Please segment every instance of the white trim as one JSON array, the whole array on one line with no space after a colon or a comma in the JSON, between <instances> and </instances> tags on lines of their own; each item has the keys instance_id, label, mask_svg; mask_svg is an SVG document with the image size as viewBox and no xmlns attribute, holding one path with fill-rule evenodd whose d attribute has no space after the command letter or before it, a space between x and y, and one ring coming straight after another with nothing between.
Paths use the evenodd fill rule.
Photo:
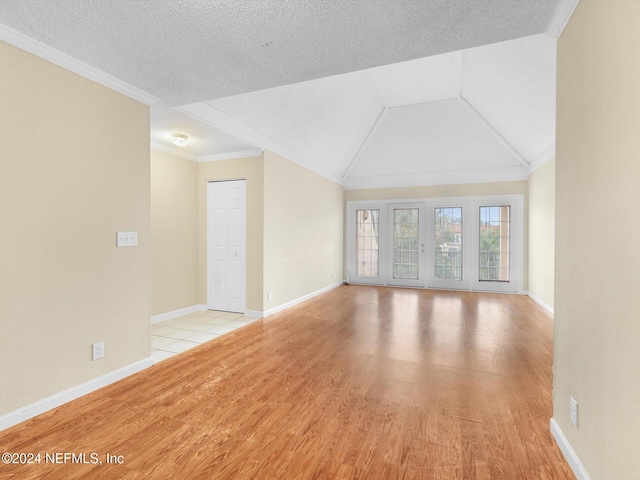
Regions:
<instances>
[{"instance_id":1,"label":"white trim","mask_svg":"<svg viewBox=\"0 0 640 480\"><path fill-rule=\"evenodd\" d=\"M346 178L344 182L344 190L350 190L380 188L392 188L422 186L447 185L482 183L528 180L528 166L513 166L508 167L426 173L416 173L389 175L354 177Z\"/></svg>"},{"instance_id":2,"label":"white trim","mask_svg":"<svg viewBox=\"0 0 640 480\"><path fill-rule=\"evenodd\" d=\"M529 163L525 158L487 119L460 94L458 101L492 136L524 166L529 167Z\"/></svg>"},{"instance_id":3,"label":"white trim","mask_svg":"<svg viewBox=\"0 0 640 480\"><path fill-rule=\"evenodd\" d=\"M578 480L591 480L591 478L564 434L556 420L552 417L550 420L550 430L557 444L572 470Z\"/></svg>"},{"instance_id":4,"label":"white trim","mask_svg":"<svg viewBox=\"0 0 640 480\"><path fill-rule=\"evenodd\" d=\"M246 150L216 154L208 155L198 157L197 161L201 163L217 161L222 160L243 158L259 156L263 153L264 149L260 148Z\"/></svg>"},{"instance_id":5,"label":"white trim","mask_svg":"<svg viewBox=\"0 0 640 480\"><path fill-rule=\"evenodd\" d=\"M38 415L76 399L87 394L132 375L154 365L154 361L152 357L148 357L144 359L125 366L93 379L62 391L13 411L0 416L0 431L32 418Z\"/></svg>"},{"instance_id":6,"label":"white trim","mask_svg":"<svg viewBox=\"0 0 640 480\"><path fill-rule=\"evenodd\" d=\"M555 141L554 141L544 149L538 157L533 161L531 163L529 167L529 174L531 174L543 165L549 160L555 156Z\"/></svg>"},{"instance_id":7,"label":"white trim","mask_svg":"<svg viewBox=\"0 0 640 480\"><path fill-rule=\"evenodd\" d=\"M321 289L285 303L276 307L270 309L263 312L263 317L267 317L274 314L310 299L321 294L333 289L343 284L343 280L339 282L335 283Z\"/></svg>"},{"instance_id":8,"label":"white trim","mask_svg":"<svg viewBox=\"0 0 640 480\"><path fill-rule=\"evenodd\" d=\"M196 162L198 162L200 157L180 150L178 149L154 142L150 142L150 147L155 150L170 154L178 157Z\"/></svg>"},{"instance_id":9,"label":"white trim","mask_svg":"<svg viewBox=\"0 0 640 480\"><path fill-rule=\"evenodd\" d=\"M262 318L263 316L263 312L261 311L249 310L245 310L244 315L249 317L253 317Z\"/></svg>"},{"instance_id":10,"label":"white trim","mask_svg":"<svg viewBox=\"0 0 640 480\"><path fill-rule=\"evenodd\" d=\"M558 39L563 32L578 4L580 0L560 0L557 6L550 22L547 28L546 34L551 37Z\"/></svg>"},{"instance_id":11,"label":"white trim","mask_svg":"<svg viewBox=\"0 0 640 480\"><path fill-rule=\"evenodd\" d=\"M152 105L159 102L159 98L152 95L115 77L95 68L24 34L4 25L0 24L0 39L8 43L59 66L64 68L127 96L148 105Z\"/></svg>"},{"instance_id":12,"label":"white trim","mask_svg":"<svg viewBox=\"0 0 640 480\"><path fill-rule=\"evenodd\" d=\"M530 291L529 290L528 295L534 302L535 302L548 312L553 316L554 314L554 308L549 305L542 300Z\"/></svg>"},{"instance_id":13,"label":"white trim","mask_svg":"<svg viewBox=\"0 0 640 480\"><path fill-rule=\"evenodd\" d=\"M260 146L286 158L291 161L340 185L344 185L344 178L320 164L315 162L304 155L246 124L240 120L224 112L210 103L206 102L201 102L180 107L177 109L207 124L215 127L251 144Z\"/></svg>"},{"instance_id":14,"label":"white trim","mask_svg":"<svg viewBox=\"0 0 640 480\"><path fill-rule=\"evenodd\" d=\"M199 311L206 310L206 305L194 305L192 306L186 307L172 311L152 316L151 319L151 323L153 324L164 321L170 319L182 316ZM204 306L205 308L200 308Z\"/></svg>"}]
</instances>

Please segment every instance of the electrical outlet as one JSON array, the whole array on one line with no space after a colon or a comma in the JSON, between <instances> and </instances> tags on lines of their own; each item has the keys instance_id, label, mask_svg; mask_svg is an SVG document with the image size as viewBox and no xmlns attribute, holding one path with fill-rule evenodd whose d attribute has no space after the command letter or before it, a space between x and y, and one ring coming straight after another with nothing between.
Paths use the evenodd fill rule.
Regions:
<instances>
[{"instance_id":1,"label":"electrical outlet","mask_svg":"<svg viewBox=\"0 0 640 480\"><path fill-rule=\"evenodd\" d=\"M269 291L268 294L268 301L271 301L273 297L273 295L271 291Z\"/></svg>"},{"instance_id":2,"label":"electrical outlet","mask_svg":"<svg viewBox=\"0 0 640 480\"><path fill-rule=\"evenodd\" d=\"M104 342L99 342L92 344L92 360L96 360L104 357Z\"/></svg>"},{"instance_id":3,"label":"electrical outlet","mask_svg":"<svg viewBox=\"0 0 640 480\"><path fill-rule=\"evenodd\" d=\"M570 420L573 425L577 428L578 426L578 404L576 400L572 397L570 397Z\"/></svg>"}]
</instances>

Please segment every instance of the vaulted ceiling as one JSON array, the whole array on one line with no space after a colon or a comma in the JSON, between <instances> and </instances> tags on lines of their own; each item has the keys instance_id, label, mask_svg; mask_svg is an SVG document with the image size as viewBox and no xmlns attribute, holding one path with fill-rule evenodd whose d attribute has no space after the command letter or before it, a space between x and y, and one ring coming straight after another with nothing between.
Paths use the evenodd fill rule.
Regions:
<instances>
[{"instance_id":1,"label":"vaulted ceiling","mask_svg":"<svg viewBox=\"0 0 640 480\"><path fill-rule=\"evenodd\" d=\"M531 167L553 155L555 134L555 41L578 0L391 0L369 1L314 0L301 1L277 0L231 2L150 0L135 2L119 0L6 0L0 3L0 38L152 105L151 140L157 148L169 149L171 133L189 134L190 142L179 154L200 161L254 153L257 148L267 148L351 188L525 179Z\"/></svg>"}]
</instances>

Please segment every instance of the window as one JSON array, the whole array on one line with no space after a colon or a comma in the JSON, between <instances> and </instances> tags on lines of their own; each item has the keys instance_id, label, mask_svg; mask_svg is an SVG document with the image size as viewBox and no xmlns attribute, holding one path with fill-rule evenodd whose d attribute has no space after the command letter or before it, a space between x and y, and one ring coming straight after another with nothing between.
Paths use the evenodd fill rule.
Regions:
<instances>
[{"instance_id":1,"label":"window","mask_svg":"<svg viewBox=\"0 0 640 480\"><path fill-rule=\"evenodd\" d=\"M479 281L500 281L509 282L510 252L510 206L504 205L502 206L481 206L479 212L480 218L479 227Z\"/></svg>"},{"instance_id":2,"label":"window","mask_svg":"<svg viewBox=\"0 0 640 480\"><path fill-rule=\"evenodd\" d=\"M434 277L435 279L462 280L462 207L434 208Z\"/></svg>"},{"instance_id":3,"label":"window","mask_svg":"<svg viewBox=\"0 0 640 480\"><path fill-rule=\"evenodd\" d=\"M379 222L380 212L376 209L356 210L356 276L379 276Z\"/></svg>"}]
</instances>

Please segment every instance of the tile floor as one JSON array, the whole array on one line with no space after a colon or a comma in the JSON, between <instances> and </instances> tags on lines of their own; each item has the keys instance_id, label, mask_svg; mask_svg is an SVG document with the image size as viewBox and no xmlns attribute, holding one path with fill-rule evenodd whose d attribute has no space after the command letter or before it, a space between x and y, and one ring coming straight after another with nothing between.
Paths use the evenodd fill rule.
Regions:
<instances>
[{"instance_id":1,"label":"tile floor","mask_svg":"<svg viewBox=\"0 0 640 480\"><path fill-rule=\"evenodd\" d=\"M193 313L152 324L152 356L155 363L164 360L217 337L258 320L258 317L250 317L237 313L208 310Z\"/></svg>"}]
</instances>

